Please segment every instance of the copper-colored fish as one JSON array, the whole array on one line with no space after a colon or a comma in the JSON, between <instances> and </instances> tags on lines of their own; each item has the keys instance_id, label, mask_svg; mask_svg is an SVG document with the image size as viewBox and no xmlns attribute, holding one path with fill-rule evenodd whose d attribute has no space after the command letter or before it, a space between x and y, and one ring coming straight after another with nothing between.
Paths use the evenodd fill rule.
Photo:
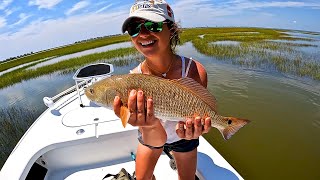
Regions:
<instances>
[{"instance_id":1,"label":"copper-colored fish","mask_svg":"<svg viewBox=\"0 0 320 180\"><path fill-rule=\"evenodd\" d=\"M184 78L176 80L170 80L150 75L138 74L127 74L123 75L115 75L97 82L85 89L85 94L90 100L107 107L112 108L114 98L117 94L119 96L123 104L121 108L121 120L124 127L125 127L128 121L130 114L127 104L129 93L132 89L141 90L144 92L145 97L152 97L154 106L155 116L160 119L174 121L184 121L189 117L201 116L202 117L211 117L211 126L217 128L221 133L225 139L228 139L242 127L247 124L249 120L232 117L225 117L221 116L216 113L216 101L213 95L205 88L191 78Z\"/></svg>"}]
</instances>

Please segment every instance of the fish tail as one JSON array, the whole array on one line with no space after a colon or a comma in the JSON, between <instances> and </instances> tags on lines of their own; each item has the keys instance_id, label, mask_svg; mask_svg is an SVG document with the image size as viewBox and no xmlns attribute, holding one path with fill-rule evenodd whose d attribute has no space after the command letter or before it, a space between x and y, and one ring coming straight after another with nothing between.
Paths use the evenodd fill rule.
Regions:
<instances>
[{"instance_id":1,"label":"fish tail","mask_svg":"<svg viewBox=\"0 0 320 180\"><path fill-rule=\"evenodd\" d=\"M224 128L218 128L225 140L226 140L230 139L232 135L233 135L241 128L250 122L249 120L245 119L238 118L234 117L222 117L223 123L225 123L225 124Z\"/></svg>"},{"instance_id":2,"label":"fish tail","mask_svg":"<svg viewBox=\"0 0 320 180\"><path fill-rule=\"evenodd\" d=\"M128 108L125 106L121 106L120 109L120 117L123 127L126 127L127 124L130 116L130 112Z\"/></svg>"}]
</instances>

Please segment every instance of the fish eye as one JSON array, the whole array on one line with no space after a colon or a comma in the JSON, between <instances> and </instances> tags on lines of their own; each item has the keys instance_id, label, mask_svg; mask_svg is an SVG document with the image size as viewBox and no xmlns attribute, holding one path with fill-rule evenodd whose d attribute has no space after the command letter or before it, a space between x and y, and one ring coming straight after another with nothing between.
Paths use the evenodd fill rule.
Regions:
<instances>
[{"instance_id":1,"label":"fish eye","mask_svg":"<svg viewBox=\"0 0 320 180\"><path fill-rule=\"evenodd\" d=\"M91 87L90 90L89 90L91 94L94 94L94 91Z\"/></svg>"}]
</instances>

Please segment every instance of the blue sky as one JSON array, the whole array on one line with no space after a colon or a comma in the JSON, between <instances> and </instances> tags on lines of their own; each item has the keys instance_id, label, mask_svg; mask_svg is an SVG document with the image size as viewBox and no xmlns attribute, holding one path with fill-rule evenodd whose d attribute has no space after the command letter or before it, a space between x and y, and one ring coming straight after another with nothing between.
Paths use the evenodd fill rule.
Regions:
<instances>
[{"instance_id":1,"label":"blue sky","mask_svg":"<svg viewBox=\"0 0 320 180\"><path fill-rule=\"evenodd\" d=\"M0 60L26 53L33 52L67 44L94 37L121 33L121 27L122 23L128 15L129 9L134 0L117 1L113 0L49 0L0 0ZM180 21L182 27L207 26L219 27L224 26L249 26L275 28L297 29L320 32L320 0L293 0L289 1L281 0L264 0L260 1L256 0L166 0L171 6L175 14L176 21Z\"/></svg>"}]
</instances>

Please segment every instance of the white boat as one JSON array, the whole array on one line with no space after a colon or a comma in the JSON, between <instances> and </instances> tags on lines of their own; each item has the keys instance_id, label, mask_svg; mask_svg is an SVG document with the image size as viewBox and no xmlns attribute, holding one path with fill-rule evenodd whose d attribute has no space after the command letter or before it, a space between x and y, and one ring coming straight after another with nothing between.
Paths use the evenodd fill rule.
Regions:
<instances>
[{"instance_id":1,"label":"white boat","mask_svg":"<svg viewBox=\"0 0 320 180\"><path fill-rule=\"evenodd\" d=\"M138 145L137 134L137 128L129 125L124 129L120 120L112 111L94 104L87 99L83 91L86 86L102 78L107 78L113 74L113 66L109 64L102 64L100 63L87 66L78 70L74 76L76 85L51 98L45 97L44 101L48 108L33 124L23 136L14 149L1 170L0 175L1 180L43 179L48 180L59 180L63 179L72 180L86 179L101 180L108 174L116 174L124 167L131 175L134 171L135 167L134 155ZM198 179L221 179L225 180L234 179L243 179L235 169L202 137L200 137L200 144L198 148L198 158L196 175ZM159 159L154 172L155 177L159 180L170 180L178 179L177 171L170 166L170 157L164 152Z\"/></svg>"}]
</instances>

